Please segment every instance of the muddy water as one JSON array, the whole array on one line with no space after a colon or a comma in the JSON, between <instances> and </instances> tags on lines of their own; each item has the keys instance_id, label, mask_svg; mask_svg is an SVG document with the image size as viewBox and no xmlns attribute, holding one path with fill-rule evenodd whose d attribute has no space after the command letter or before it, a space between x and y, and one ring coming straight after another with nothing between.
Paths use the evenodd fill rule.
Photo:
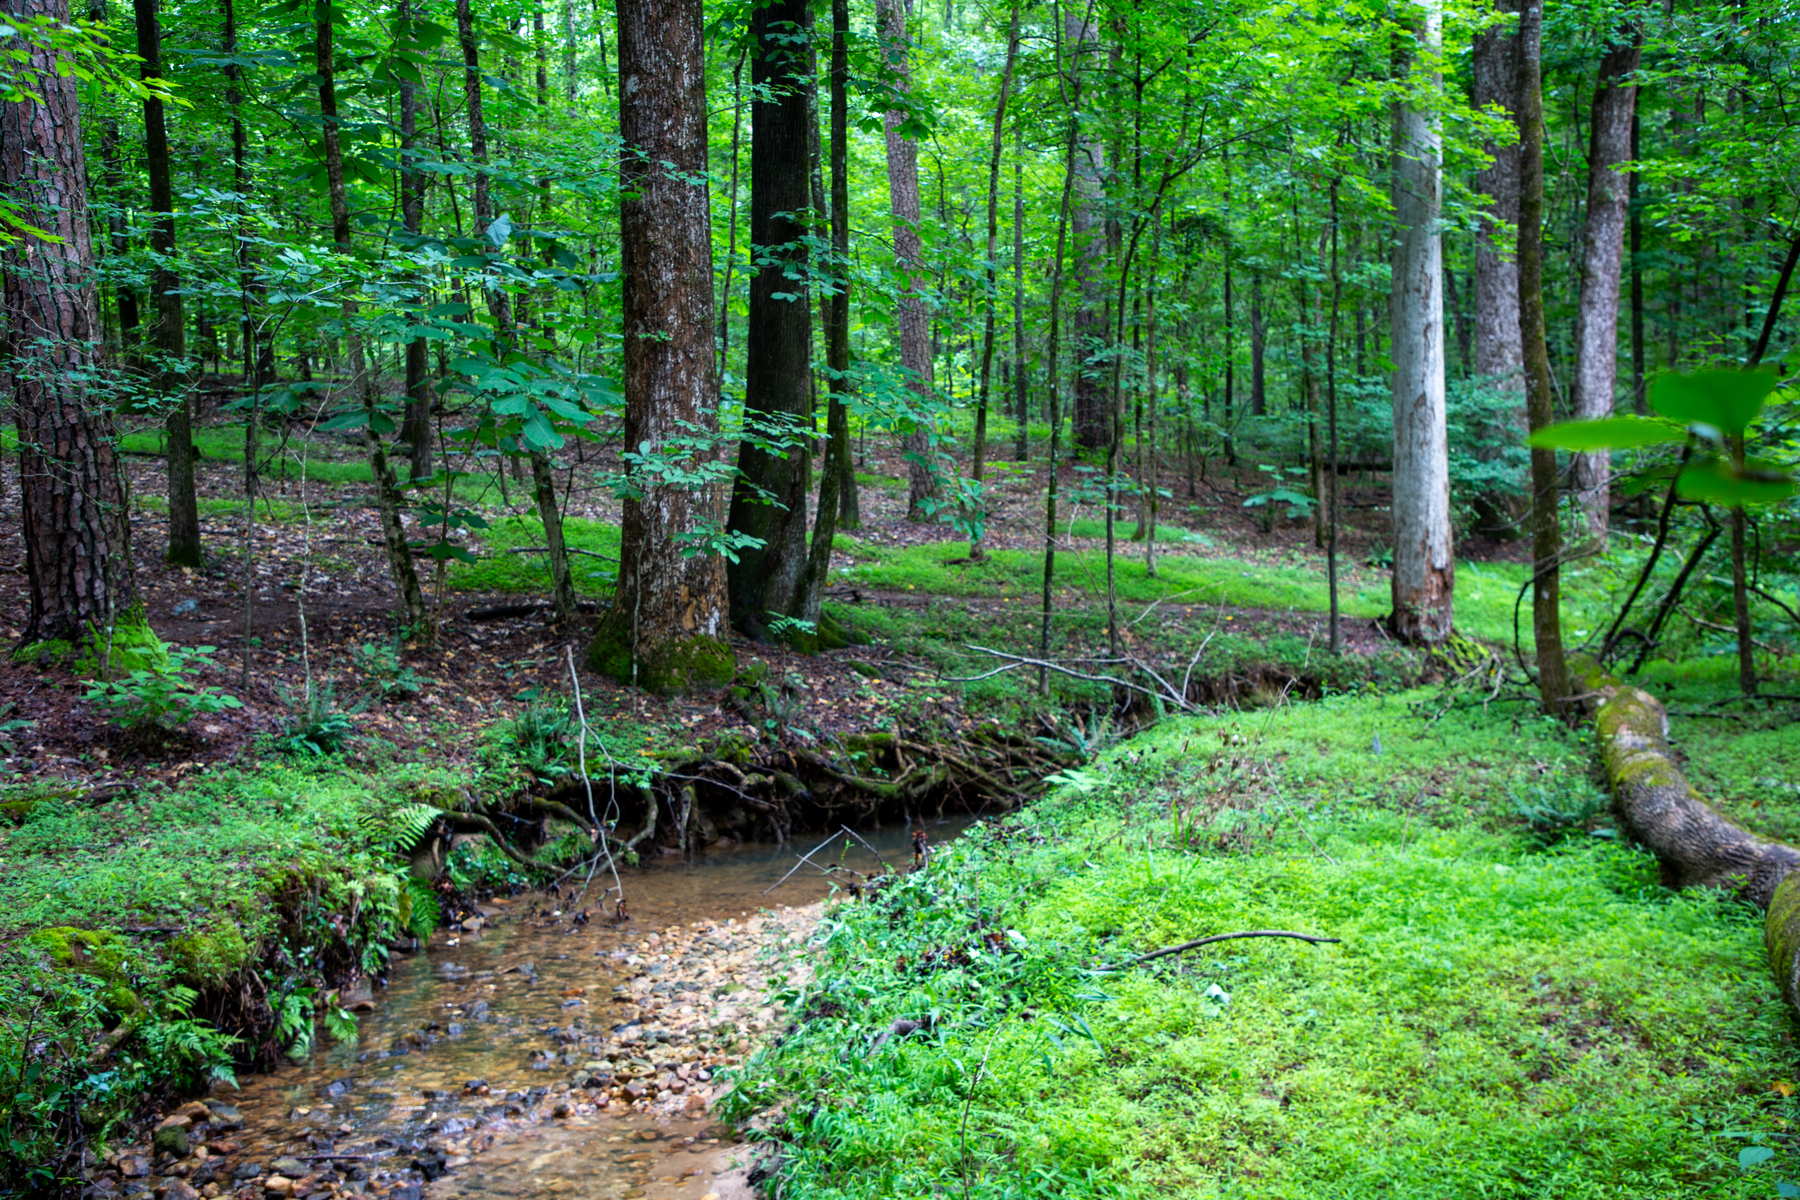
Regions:
<instances>
[{"instance_id":1,"label":"muddy water","mask_svg":"<svg viewBox=\"0 0 1800 1200\"><path fill-rule=\"evenodd\" d=\"M690 1200L748 1194L724 1173L737 1157L731 1132L708 1117L707 1101L722 1088L711 1072L740 1062L772 1014L759 994L768 972L755 963L763 943L805 925L794 910L826 896L832 878L811 864L782 879L817 839L796 845L723 847L687 863L663 863L623 876L632 921L616 928L601 919L600 892L611 878L595 879L589 891L499 899L484 905L478 931L438 931L425 952L399 958L353 1043L321 1046L309 1061L247 1080L242 1091L214 1098L236 1105L245 1123L212 1171L221 1195L233 1187L260 1196L271 1184L292 1194L386 1196L399 1200L555 1197L570 1200ZM813 860L870 873L880 865L871 851L842 837ZM910 856L908 828L863 834L886 863L902 868ZM927 824L933 842L954 836L965 821Z\"/></svg>"}]
</instances>

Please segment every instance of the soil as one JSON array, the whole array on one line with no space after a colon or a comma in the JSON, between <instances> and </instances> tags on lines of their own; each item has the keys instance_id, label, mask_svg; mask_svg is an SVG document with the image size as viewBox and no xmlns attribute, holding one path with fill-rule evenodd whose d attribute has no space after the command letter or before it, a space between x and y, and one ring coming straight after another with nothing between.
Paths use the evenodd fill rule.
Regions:
<instances>
[{"instance_id":1,"label":"soil","mask_svg":"<svg viewBox=\"0 0 1800 1200\"><path fill-rule=\"evenodd\" d=\"M159 559L167 518L142 508L134 515L133 548L139 593L155 632L171 643L218 647L214 669L199 678L241 698L244 707L198 719L154 745L124 737L83 697L89 685L48 662L0 662L0 720L30 722L0 736L5 765L15 780L42 779L105 787L125 771L173 780L205 763L247 756L256 737L280 730L309 677L334 684L342 702L368 692L352 661L359 646L392 644L395 603L366 486L269 480L264 494L309 506L313 518L305 524L258 522L253 536L257 585L247 617L241 561L246 533L239 515L202 517L209 562L200 570L170 567ZM406 704L373 703L357 718L360 731L388 740L405 755L454 756L468 752L468 739L443 735L492 722L529 692L563 693L586 641L586 628L560 629L544 611L491 620L469 616L488 605L518 605L534 597L440 592L440 636L435 645L406 645L404 663L433 684ZM765 662L777 678L803 677L809 728L826 738L878 727L912 680L936 673L875 646L805 657L735 638L740 668ZM1192 531L1208 541L1181 543L1182 554L1289 561L1297 554L1324 559L1313 545L1312 523L1277 520L1267 529L1242 501L1263 478L1246 463L1231 471L1216 465L1190 483L1171 474L1160 536L1166 545ZM579 681L591 712L684 730L693 742L723 733L760 736L739 714L713 700L654 700L582 672ZM1042 549L1043 471L1007 471L1002 463L985 545L989 549ZM854 536L867 544L910 545L945 542L943 526L906 521L904 486L864 486L859 491L863 524ZM1340 561L1355 562L1383 544L1387 529L1383 478L1352 475L1345 479ZM1323 621L1304 614L1170 603L1161 617L1195 628L1214 628L1225 614L1276 631L1317 635ZM11 526L0 530L0 562L13 562L17 585L0 592L0 636L18 642L28 614L21 533ZM151 508L166 508L166 481L159 457L127 457L132 493ZM242 464L201 460L196 473L202 499L234 499L242 494ZM567 515L617 520L617 502L597 483L571 488ZM840 605L921 606L938 598L844 587L830 595ZM1349 653L1369 656L1389 644L1378 624L1364 620L1344 624ZM1018 610L993 599L954 598L984 623L1015 620ZM904 462L867 446L857 468L903 481ZM1460 545L1475 558L1519 560L1530 552L1524 542ZM313 446L346 461L360 457L353 443L316 437ZM606 462L589 449L568 477L593 479ZM1094 516L1094 504L1064 504L1058 526ZM880 662L884 679L872 679L850 667L851 660ZM1139 554L1128 518L1118 531L1122 553ZM1103 546L1100 539L1061 537L1059 549ZM1086 477L1066 466L1062 484L1070 496Z\"/></svg>"}]
</instances>

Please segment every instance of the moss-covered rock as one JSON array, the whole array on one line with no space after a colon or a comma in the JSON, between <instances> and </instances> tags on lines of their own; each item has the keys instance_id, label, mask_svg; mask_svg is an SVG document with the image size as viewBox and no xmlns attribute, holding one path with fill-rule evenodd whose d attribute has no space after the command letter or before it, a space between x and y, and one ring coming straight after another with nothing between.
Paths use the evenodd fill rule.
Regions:
<instances>
[{"instance_id":1,"label":"moss-covered rock","mask_svg":"<svg viewBox=\"0 0 1800 1200\"><path fill-rule=\"evenodd\" d=\"M226 920L179 937L169 943L168 950L169 959L182 981L197 989L217 986L249 964L252 957L252 948L234 922Z\"/></svg>"},{"instance_id":2,"label":"moss-covered rock","mask_svg":"<svg viewBox=\"0 0 1800 1200\"><path fill-rule=\"evenodd\" d=\"M134 1019L144 1012L144 1002L127 984L132 947L121 934L63 926L37 930L23 939L25 945L41 952L52 968L90 977L101 983L99 997L114 1024Z\"/></svg>"},{"instance_id":3,"label":"moss-covered rock","mask_svg":"<svg viewBox=\"0 0 1800 1200\"><path fill-rule=\"evenodd\" d=\"M1764 941L1770 967L1784 998L1792 1008L1800 1009L1800 873L1788 875L1775 890L1765 917Z\"/></svg>"},{"instance_id":4,"label":"moss-covered rock","mask_svg":"<svg viewBox=\"0 0 1800 1200\"><path fill-rule=\"evenodd\" d=\"M636 686L655 695L680 695L720 688L731 681L736 669L736 657L729 644L721 638L697 636L676 639L646 648L641 647L635 656L629 628L621 621L604 620L587 649L586 659L590 668L616 682Z\"/></svg>"}]
</instances>

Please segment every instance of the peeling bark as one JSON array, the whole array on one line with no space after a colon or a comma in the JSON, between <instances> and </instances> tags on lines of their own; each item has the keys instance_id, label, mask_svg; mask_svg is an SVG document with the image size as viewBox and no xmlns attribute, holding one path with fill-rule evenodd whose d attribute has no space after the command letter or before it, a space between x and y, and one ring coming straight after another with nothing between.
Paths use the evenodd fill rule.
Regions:
<instances>
[{"instance_id":1,"label":"peeling bark","mask_svg":"<svg viewBox=\"0 0 1800 1200\"><path fill-rule=\"evenodd\" d=\"M1441 186L1441 137L1436 118L1400 99L1393 109L1393 193L1397 231L1393 254L1392 327L1394 458L1392 511L1394 528L1391 629L1403 641L1432 645L1447 639L1452 631L1454 570L1449 512L1440 210ZM1440 42L1441 15L1433 5L1418 12L1414 34L1423 53L1434 57Z\"/></svg>"}]
</instances>

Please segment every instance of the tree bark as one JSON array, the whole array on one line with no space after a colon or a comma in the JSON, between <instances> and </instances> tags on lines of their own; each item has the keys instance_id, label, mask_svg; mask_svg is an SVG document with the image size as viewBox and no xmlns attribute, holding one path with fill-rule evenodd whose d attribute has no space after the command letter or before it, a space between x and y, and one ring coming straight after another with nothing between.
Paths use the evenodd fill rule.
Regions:
<instances>
[{"instance_id":1,"label":"tree bark","mask_svg":"<svg viewBox=\"0 0 1800 1200\"><path fill-rule=\"evenodd\" d=\"M1017 431L1015 436L1014 459L1020 462L1029 461L1028 428L1028 370L1026 360L1023 314L1024 294L1024 254L1023 121L1015 121L1012 248L1013 252L1012 335L1013 388L1016 392Z\"/></svg>"},{"instance_id":2,"label":"tree bark","mask_svg":"<svg viewBox=\"0 0 1800 1200\"><path fill-rule=\"evenodd\" d=\"M1629 174L1619 166L1630 159L1637 88L1630 80L1638 68L1641 39L1635 28L1626 33L1630 44L1613 44L1603 55L1591 108L1587 208L1581 248L1581 278L1575 330L1574 415L1579 419L1597 419L1612 415L1618 356L1618 315L1630 185ZM1573 454L1572 465L1576 503L1590 541L1603 548L1608 537L1611 455L1605 451Z\"/></svg>"},{"instance_id":3,"label":"tree bark","mask_svg":"<svg viewBox=\"0 0 1800 1200\"><path fill-rule=\"evenodd\" d=\"M1393 108L1393 189L1397 236L1393 252L1391 304L1394 424L1392 630L1398 639L1430 646L1446 640L1452 633L1454 568L1449 509L1440 216L1441 138L1436 117L1403 96ZM1422 57L1434 59L1441 44L1441 13L1431 0L1417 14L1412 31ZM1435 85L1435 68L1406 60L1403 73Z\"/></svg>"},{"instance_id":4,"label":"tree bark","mask_svg":"<svg viewBox=\"0 0 1800 1200\"><path fill-rule=\"evenodd\" d=\"M427 342L421 337L408 340L405 349L405 410L399 438L408 446L410 477L416 481L432 474L433 466L431 410L433 402ZM417 237L422 233L426 179L416 160L418 111L420 107L416 83L403 75L399 84L400 130L400 190L403 226L407 234ZM414 0L398 0L397 15L402 41L411 38ZM408 317L414 322L422 320L422 314L415 312Z\"/></svg>"},{"instance_id":5,"label":"tree bark","mask_svg":"<svg viewBox=\"0 0 1800 1200\"><path fill-rule=\"evenodd\" d=\"M861 528L859 499L851 454L848 407L843 398L851 386L849 244L848 129L848 43L850 36L848 0L832 0L832 47L830 65L831 119L831 241L837 284L830 303L826 334L831 393L827 410L826 479L836 479L835 507L827 504L826 485L822 483L812 558L820 557L819 540L831 544L825 530ZM835 526L827 524L827 512L834 514ZM829 565L828 549L823 563Z\"/></svg>"},{"instance_id":6,"label":"tree bark","mask_svg":"<svg viewBox=\"0 0 1800 1200\"><path fill-rule=\"evenodd\" d=\"M1515 443L1523 439L1526 427L1523 343L1520 329L1519 268L1516 253L1504 247L1519 220L1519 147L1516 141L1506 144L1490 141L1484 147L1494 163L1476 174L1476 189L1487 196L1476 238L1474 296L1475 327L1474 374L1510 400L1500 424L1483 430L1482 444ZM1520 86L1520 43L1516 25L1493 26L1475 35L1472 54L1473 100L1479 108L1498 109L1515 122ZM1478 529L1488 537L1512 537L1526 508L1519 488L1504 488L1477 498ZM1498 0L1499 12L1517 15L1521 0Z\"/></svg>"},{"instance_id":7,"label":"tree bark","mask_svg":"<svg viewBox=\"0 0 1800 1200\"><path fill-rule=\"evenodd\" d=\"M807 0L782 0L754 11L750 29L752 69L750 242L765 259L750 280L745 395L746 423L795 442L778 453L747 437L741 446L727 527L762 543L742 550L727 570L731 623L754 637L766 636L770 618L798 616L797 590L806 566L807 488L809 473L811 312L803 280L808 267L804 225L795 217L809 206L809 81L806 52L790 43L795 29L811 30L811 8Z\"/></svg>"},{"instance_id":8,"label":"tree bark","mask_svg":"<svg viewBox=\"0 0 1800 1200\"><path fill-rule=\"evenodd\" d=\"M1267 415L1266 386L1266 329L1262 304L1261 274L1253 274L1252 281L1250 316L1251 352L1251 376L1250 415L1260 417Z\"/></svg>"},{"instance_id":9,"label":"tree bark","mask_svg":"<svg viewBox=\"0 0 1800 1200\"><path fill-rule=\"evenodd\" d=\"M152 326L149 339L156 355L151 374L162 403L169 408L165 419L169 514L168 563L197 569L202 560L194 469L195 457L192 436L192 397L185 369L185 326L180 281L174 267L176 244L171 161L163 102L154 96L145 96L143 103L151 211L155 214L150 241L158 260L151 274ZM133 0L142 78L161 79L159 0Z\"/></svg>"},{"instance_id":10,"label":"tree bark","mask_svg":"<svg viewBox=\"0 0 1800 1200\"><path fill-rule=\"evenodd\" d=\"M714 363L710 203L707 186L707 122L702 0L617 0L618 69L622 141L620 211L623 261L625 445L653 455L675 455L674 443L696 434L716 436L718 384ZM615 601L588 651L590 663L611 676L655 692L681 692L728 683L736 667L728 636L725 560L695 540L717 524L721 485L695 486L659 476L640 464L627 473L632 489L623 506L621 560ZM721 450L714 444L679 460L683 470L715 470Z\"/></svg>"},{"instance_id":11,"label":"tree bark","mask_svg":"<svg viewBox=\"0 0 1800 1200\"><path fill-rule=\"evenodd\" d=\"M1542 284L1542 228L1544 197L1544 136L1540 63L1543 10L1528 4L1520 18L1520 86L1517 109L1520 131L1519 295L1520 317L1529 423L1533 433L1554 421ZM1531 450L1533 554L1533 623L1540 697L1546 713L1568 717L1561 709L1571 692L1560 627L1560 584L1561 534L1558 507L1559 483L1555 451L1536 447Z\"/></svg>"},{"instance_id":12,"label":"tree bark","mask_svg":"<svg viewBox=\"0 0 1800 1200\"><path fill-rule=\"evenodd\" d=\"M926 282L920 226L921 215L916 144L901 133L905 113L893 109L884 114L888 174L896 266L907 276L906 292L895 309L906 386L915 394L913 423L903 440L909 467L908 521L927 520L924 503L939 494L931 457L934 453L932 377L930 318L922 295ZM876 0L876 24L883 47L903 93L910 84L903 0Z\"/></svg>"},{"instance_id":13,"label":"tree bark","mask_svg":"<svg viewBox=\"0 0 1800 1200\"><path fill-rule=\"evenodd\" d=\"M22 219L56 237L52 242L23 229L0 252L0 289L5 313L4 376L18 432L23 534L30 601L22 643L64 638L78 645L100 638L137 607L137 594L130 550L127 496L106 396L90 396L86 383L96 375L100 345L99 303L92 253L77 78L57 73L57 54L33 44L16 70L42 100L0 104L0 193L17 205ZM68 0L15 0L13 13L69 21Z\"/></svg>"}]
</instances>

